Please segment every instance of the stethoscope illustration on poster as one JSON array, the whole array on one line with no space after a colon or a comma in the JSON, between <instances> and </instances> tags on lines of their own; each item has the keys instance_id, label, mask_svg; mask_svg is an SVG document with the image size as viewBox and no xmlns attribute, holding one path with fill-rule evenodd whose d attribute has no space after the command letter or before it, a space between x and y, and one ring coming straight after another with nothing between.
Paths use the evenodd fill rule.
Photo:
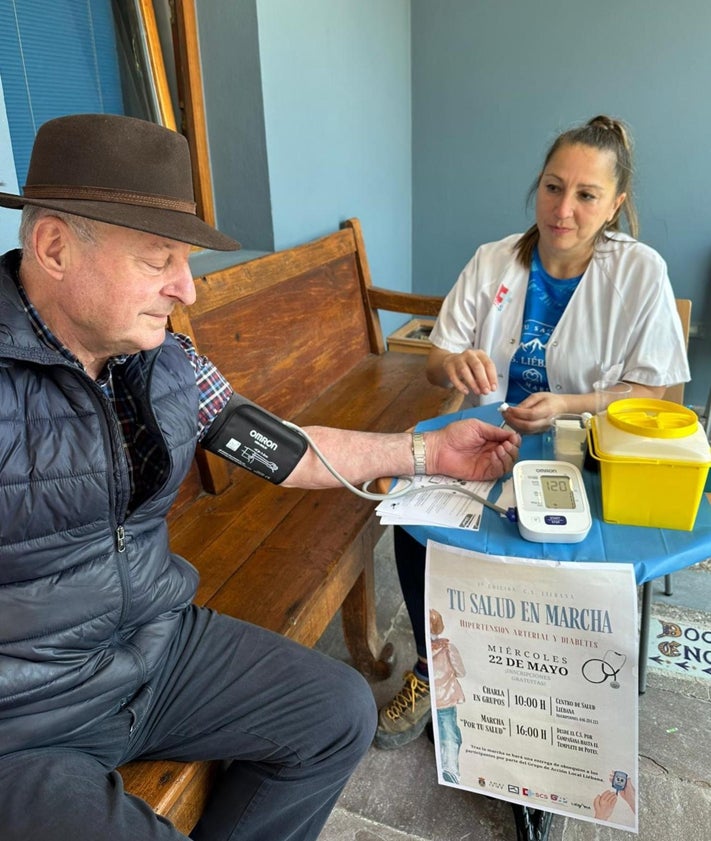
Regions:
<instances>
[{"instance_id":1,"label":"stethoscope illustration on poster","mask_svg":"<svg viewBox=\"0 0 711 841\"><path fill-rule=\"evenodd\" d=\"M610 650L608 650L602 659L598 658L593 658L586 660L582 667L582 672L583 676L589 683L598 684L605 683L610 679L610 687L614 689L620 688L620 684L617 679L618 674L623 668L627 660L626 654Z\"/></svg>"}]
</instances>

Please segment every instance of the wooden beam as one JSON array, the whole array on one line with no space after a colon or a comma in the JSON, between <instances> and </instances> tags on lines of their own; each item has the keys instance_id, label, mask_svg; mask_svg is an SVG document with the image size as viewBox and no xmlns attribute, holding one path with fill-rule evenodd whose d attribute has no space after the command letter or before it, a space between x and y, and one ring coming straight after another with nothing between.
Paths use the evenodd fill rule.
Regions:
<instances>
[{"instance_id":1,"label":"wooden beam","mask_svg":"<svg viewBox=\"0 0 711 841\"><path fill-rule=\"evenodd\" d=\"M188 139L191 151L194 189L198 215L208 224L215 226L215 216L203 93L196 11L194 0L172 0L173 13L173 30L176 70L182 114L182 130Z\"/></svg>"},{"instance_id":2,"label":"wooden beam","mask_svg":"<svg viewBox=\"0 0 711 841\"><path fill-rule=\"evenodd\" d=\"M155 13L152 0L137 0L137 6L145 36L151 77L156 88L157 101L160 123L169 129L176 130L176 122L159 35Z\"/></svg>"}]
</instances>

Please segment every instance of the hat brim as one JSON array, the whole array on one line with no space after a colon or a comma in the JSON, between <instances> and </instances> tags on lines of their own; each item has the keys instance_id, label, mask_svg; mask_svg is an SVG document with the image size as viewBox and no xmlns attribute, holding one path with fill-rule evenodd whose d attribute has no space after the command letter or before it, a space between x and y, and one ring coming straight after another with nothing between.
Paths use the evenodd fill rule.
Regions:
<instances>
[{"instance_id":1,"label":"hat brim","mask_svg":"<svg viewBox=\"0 0 711 841\"><path fill-rule=\"evenodd\" d=\"M200 247L222 251L238 250L241 246L237 241L218 231L193 214L171 210L108 202L61 199L61 200L30 198L0 192L0 206L19 210L26 205L39 206L115 225L142 231Z\"/></svg>"}]
</instances>

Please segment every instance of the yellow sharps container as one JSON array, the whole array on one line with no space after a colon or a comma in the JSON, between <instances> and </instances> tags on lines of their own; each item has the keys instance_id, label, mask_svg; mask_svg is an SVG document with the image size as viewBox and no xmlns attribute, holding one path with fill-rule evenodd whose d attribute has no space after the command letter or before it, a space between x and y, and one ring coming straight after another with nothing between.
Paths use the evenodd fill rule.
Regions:
<instances>
[{"instance_id":1,"label":"yellow sharps container","mask_svg":"<svg viewBox=\"0 0 711 841\"><path fill-rule=\"evenodd\" d=\"M657 399L632 398L614 401L606 411L592 417L588 429L590 454L600 462L603 512L605 522L691 531L695 521L711 461L711 448L696 413L680 404Z\"/></svg>"}]
</instances>

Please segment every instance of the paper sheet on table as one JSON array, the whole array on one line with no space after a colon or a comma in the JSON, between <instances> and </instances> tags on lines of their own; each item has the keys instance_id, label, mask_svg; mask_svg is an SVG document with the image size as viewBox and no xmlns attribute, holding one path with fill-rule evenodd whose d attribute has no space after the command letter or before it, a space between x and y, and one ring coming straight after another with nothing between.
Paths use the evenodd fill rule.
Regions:
<instances>
[{"instance_id":1,"label":"paper sheet on table","mask_svg":"<svg viewBox=\"0 0 711 841\"><path fill-rule=\"evenodd\" d=\"M477 531L480 525L483 508L482 504L469 496L455 491L438 489L439 484L456 484L473 492L486 499L494 484L494 481L463 481L437 475L413 477L413 488L424 488L422 492L395 499L382 501L375 510L384 525L421 524L435 525L446 528L455 528ZM399 490L405 486L405 482L400 479L392 490Z\"/></svg>"},{"instance_id":2,"label":"paper sheet on table","mask_svg":"<svg viewBox=\"0 0 711 841\"><path fill-rule=\"evenodd\" d=\"M501 492L498 498L496 499L495 504L502 508L507 509L516 507L516 502L513 481L511 477L502 482Z\"/></svg>"}]
</instances>

